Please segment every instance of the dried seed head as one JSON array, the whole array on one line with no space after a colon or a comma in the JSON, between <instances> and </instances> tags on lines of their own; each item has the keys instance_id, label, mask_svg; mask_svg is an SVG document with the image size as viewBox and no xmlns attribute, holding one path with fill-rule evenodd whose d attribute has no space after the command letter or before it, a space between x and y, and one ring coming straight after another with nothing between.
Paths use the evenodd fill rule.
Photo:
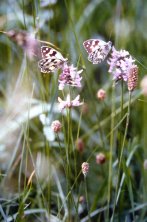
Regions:
<instances>
[{"instance_id":1,"label":"dried seed head","mask_svg":"<svg viewBox=\"0 0 147 222\"><path fill-rule=\"evenodd\" d=\"M106 91L102 89L99 89L97 92L97 98L102 101L106 98Z\"/></svg>"},{"instance_id":2,"label":"dried seed head","mask_svg":"<svg viewBox=\"0 0 147 222\"><path fill-rule=\"evenodd\" d=\"M82 168L82 172L85 177L86 177L89 171L89 163L85 162L83 162L81 166Z\"/></svg>"},{"instance_id":3,"label":"dried seed head","mask_svg":"<svg viewBox=\"0 0 147 222\"><path fill-rule=\"evenodd\" d=\"M105 154L101 153L100 153L96 155L96 163L101 165L101 164L105 163L106 159L106 158Z\"/></svg>"},{"instance_id":4,"label":"dried seed head","mask_svg":"<svg viewBox=\"0 0 147 222\"><path fill-rule=\"evenodd\" d=\"M138 80L138 68L135 64L130 70L129 72L128 79L128 89L129 91L133 91L137 86Z\"/></svg>"},{"instance_id":5,"label":"dried seed head","mask_svg":"<svg viewBox=\"0 0 147 222\"><path fill-rule=\"evenodd\" d=\"M61 131L61 128L62 126L59 120L56 120L52 122L51 127L54 132L57 133Z\"/></svg>"},{"instance_id":6,"label":"dried seed head","mask_svg":"<svg viewBox=\"0 0 147 222\"><path fill-rule=\"evenodd\" d=\"M83 140L80 138L79 137L76 141L76 149L80 152L82 153L84 149L85 146Z\"/></svg>"}]
</instances>

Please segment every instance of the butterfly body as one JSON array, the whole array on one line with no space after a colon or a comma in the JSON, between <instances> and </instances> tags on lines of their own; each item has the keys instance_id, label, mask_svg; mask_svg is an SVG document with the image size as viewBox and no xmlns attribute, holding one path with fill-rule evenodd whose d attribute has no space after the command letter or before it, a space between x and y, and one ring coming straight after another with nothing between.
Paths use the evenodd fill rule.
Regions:
<instances>
[{"instance_id":1,"label":"butterfly body","mask_svg":"<svg viewBox=\"0 0 147 222\"><path fill-rule=\"evenodd\" d=\"M101 40L97 39L90 39L85 41L84 41L83 45L88 54L88 60L94 64L97 64L102 62L107 56L111 49L112 45L112 43L110 41L108 42L107 43Z\"/></svg>"},{"instance_id":2,"label":"butterfly body","mask_svg":"<svg viewBox=\"0 0 147 222\"><path fill-rule=\"evenodd\" d=\"M56 70L60 68L61 68L61 66L69 59L64 58L61 53L54 49L50 47L44 46L41 47L41 52L42 58L38 63L38 65L41 70L41 72L46 73L54 72Z\"/></svg>"}]
</instances>

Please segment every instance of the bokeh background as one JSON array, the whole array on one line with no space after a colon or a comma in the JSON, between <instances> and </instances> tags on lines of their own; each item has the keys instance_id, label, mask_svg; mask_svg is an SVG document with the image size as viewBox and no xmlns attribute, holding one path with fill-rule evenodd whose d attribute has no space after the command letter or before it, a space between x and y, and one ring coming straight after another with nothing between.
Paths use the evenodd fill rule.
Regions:
<instances>
[{"instance_id":1,"label":"bokeh background","mask_svg":"<svg viewBox=\"0 0 147 222\"><path fill-rule=\"evenodd\" d=\"M112 77L108 70L107 62L97 65L93 65L87 59L87 54L83 47L83 41L92 38L97 38L106 41L111 41L117 50L126 49L134 58L139 68L139 77L138 86L132 94L132 100L129 127L126 139L123 157L123 167L121 173L125 173L126 179L122 186L119 204L116 208L114 221L147 221L147 172L144 162L147 157L147 100L146 95L142 95L140 84L147 71L147 0L141 0L83 0L16 0L1 0L0 7L0 137L0 221L25 221L86 221L87 212L84 200L83 176L76 177L81 168L81 163L89 159L90 169L87 181L90 212L97 212L90 221L106 221L105 213L107 204L108 172L109 159L111 155L110 151L110 131L112 96ZM70 177L70 184L77 183L73 190L73 196L74 200L71 204L71 215L70 220L61 216L66 214L66 207L60 212L60 207L64 205L66 197L66 175L63 167L66 162L65 146L63 138L67 126L66 117L57 110L57 97L63 95L58 89L58 74L41 74L37 64L40 58L40 46L44 43L40 41L46 41L50 45L59 50L64 56L69 58L70 63L84 70L82 74L82 89L73 91L73 96L79 94L85 103L84 107L75 109L72 116L72 138L75 150L72 154L76 156L76 163L71 161L71 168L73 172ZM115 130L114 136L113 163L110 210L111 215L115 196L115 190L117 182L117 157L120 147L120 140L124 134L125 122L122 122ZM24 47L5 33L11 30L18 32L26 31L38 40L36 56L28 57ZM121 83L117 82L115 92L115 125L121 121L120 112L122 93L125 113L129 96L126 84L121 89ZM57 137L50 128L50 123L56 119L64 120L64 131L60 134L61 148ZM95 157L98 152L103 152L106 157L106 163L101 166L96 165ZM107 95L104 103L98 101L96 94L99 88L106 89ZM82 140L84 149L82 153L77 149L76 144L77 134ZM81 201L74 209L73 205L81 197ZM46 211L50 215L48 219Z\"/></svg>"}]
</instances>

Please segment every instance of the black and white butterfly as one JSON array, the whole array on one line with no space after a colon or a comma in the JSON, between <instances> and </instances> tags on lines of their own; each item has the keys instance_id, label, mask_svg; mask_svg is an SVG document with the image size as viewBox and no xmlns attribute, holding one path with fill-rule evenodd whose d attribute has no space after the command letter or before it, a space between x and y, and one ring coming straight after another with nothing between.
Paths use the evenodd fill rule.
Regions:
<instances>
[{"instance_id":1,"label":"black and white butterfly","mask_svg":"<svg viewBox=\"0 0 147 222\"><path fill-rule=\"evenodd\" d=\"M107 42L107 43L101 40L97 39L90 39L85 41L84 40L83 45L84 47L88 53L88 60L94 64L97 64L102 62L107 56L110 51L112 46L112 42Z\"/></svg>"},{"instance_id":2,"label":"black and white butterfly","mask_svg":"<svg viewBox=\"0 0 147 222\"><path fill-rule=\"evenodd\" d=\"M42 73L48 73L53 72L58 69L62 67L61 66L69 59L63 57L62 54L53 48L46 46L42 46L41 48L41 52L42 58L38 63L39 68L40 68Z\"/></svg>"}]
</instances>

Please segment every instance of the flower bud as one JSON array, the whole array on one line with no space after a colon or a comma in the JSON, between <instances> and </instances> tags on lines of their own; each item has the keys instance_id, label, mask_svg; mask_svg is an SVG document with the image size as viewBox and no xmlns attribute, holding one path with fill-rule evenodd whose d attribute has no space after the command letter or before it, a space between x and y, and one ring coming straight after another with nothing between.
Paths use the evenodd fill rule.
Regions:
<instances>
[{"instance_id":1,"label":"flower bud","mask_svg":"<svg viewBox=\"0 0 147 222\"><path fill-rule=\"evenodd\" d=\"M79 137L76 141L76 149L80 152L82 153L84 149L84 143L82 139L80 138Z\"/></svg>"},{"instance_id":2,"label":"flower bud","mask_svg":"<svg viewBox=\"0 0 147 222\"><path fill-rule=\"evenodd\" d=\"M52 122L51 127L54 132L57 133L61 131L61 128L62 126L59 120L56 120Z\"/></svg>"},{"instance_id":3,"label":"flower bud","mask_svg":"<svg viewBox=\"0 0 147 222\"><path fill-rule=\"evenodd\" d=\"M82 172L85 177L86 177L89 171L89 163L85 162L83 162L81 166L82 168Z\"/></svg>"},{"instance_id":4,"label":"flower bud","mask_svg":"<svg viewBox=\"0 0 147 222\"><path fill-rule=\"evenodd\" d=\"M106 158L105 154L101 153L100 153L96 155L96 163L100 165L105 163L106 159Z\"/></svg>"},{"instance_id":5,"label":"flower bud","mask_svg":"<svg viewBox=\"0 0 147 222\"><path fill-rule=\"evenodd\" d=\"M135 64L129 71L128 80L128 89L129 91L133 91L136 87L138 82L138 68Z\"/></svg>"},{"instance_id":6,"label":"flower bud","mask_svg":"<svg viewBox=\"0 0 147 222\"><path fill-rule=\"evenodd\" d=\"M106 98L106 91L102 89L99 89L97 92L97 98L102 101Z\"/></svg>"}]
</instances>

